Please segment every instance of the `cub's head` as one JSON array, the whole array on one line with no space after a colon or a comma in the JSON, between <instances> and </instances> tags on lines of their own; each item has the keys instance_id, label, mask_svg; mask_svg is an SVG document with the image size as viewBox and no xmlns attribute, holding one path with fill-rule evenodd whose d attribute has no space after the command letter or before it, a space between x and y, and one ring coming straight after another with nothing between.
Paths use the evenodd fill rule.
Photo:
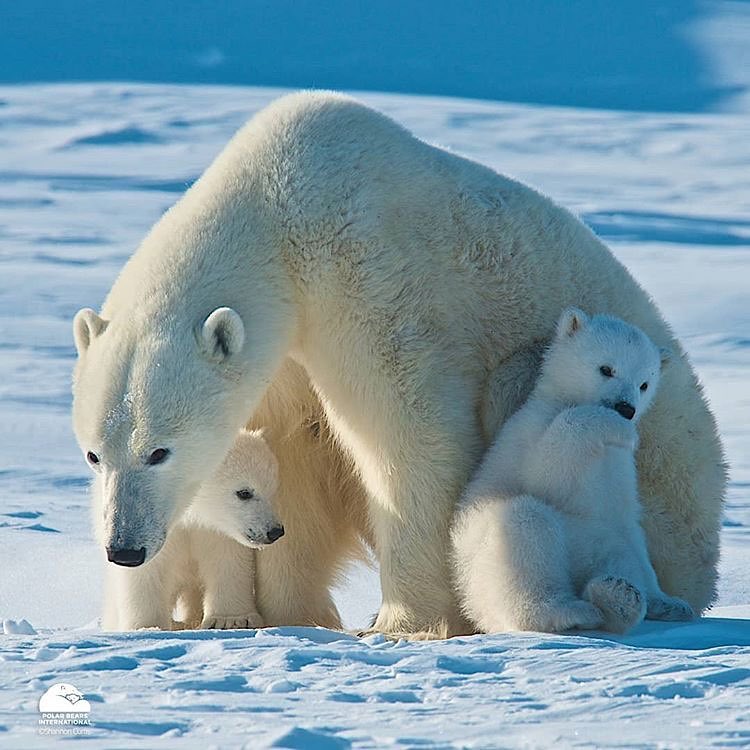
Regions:
<instances>
[{"instance_id":1,"label":"cub's head","mask_svg":"<svg viewBox=\"0 0 750 750\"><path fill-rule=\"evenodd\" d=\"M202 485L189 511L198 523L222 532L245 546L260 548L274 542L284 535L284 527L275 512L272 504L278 488L278 465L274 455L263 438L261 432L242 429L223 463L211 478Z\"/></svg>"},{"instance_id":2,"label":"cub's head","mask_svg":"<svg viewBox=\"0 0 750 750\"><path fill-rule=\"evenodd\" d=\"M645 413L652 401L659 383L661 370L669 360L669 352L658 348L643 331L618 318L604 315L589 316L574 307L563 312L558 322L556 334L546 354L538 387L545 396L572 405L600 404L613 409L626 419L637 421Z\"/></svg>"},{"instance_id":3,"label":"cub's head","mask_svg":"<svg viewBox=\"0 0 750 750\"><path fill-rule=\"evenodd\" d=\"M94 474L93 521L98 538L112 563L132 567L148 561L161 549L168 531L192 501L202 481L220 464L252 408L240 386L245 337L242 318L231 308L220 308L195 320L138 312L107 321L88 308L80 311L74 319L74 335L79 357L74 374L73 424L80 448Z\"/></svg>"}]
</instances>

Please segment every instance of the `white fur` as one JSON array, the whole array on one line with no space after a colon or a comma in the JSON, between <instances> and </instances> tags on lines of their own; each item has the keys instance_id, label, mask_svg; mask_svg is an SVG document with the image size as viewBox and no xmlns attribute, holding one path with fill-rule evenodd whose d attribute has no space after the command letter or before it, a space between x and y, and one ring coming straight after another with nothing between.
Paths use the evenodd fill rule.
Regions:
<instances>
[{"instance_id":1,"label":"white fur","mask_svg":"<svg viewBox=\"0 0 750 750\"><path fill-rule=\"evenodd\" d=\"M383 602L374 627L385 632L461 632L466 629L452 589L448 560L450 522L456 501L495 431L529 394L543 348L563 307L572 303L626 317L677 354L666 387L643 425L639 465L649 548L666 590L683 594L700 610L714 599L720 510L726 475L715 427L690 366L652 302L598 239L573 216L539 194L484 167L421 142L388 119L346 97L327 93L303 93L283 98L255 116L177 204L161 218L122 271L98 316L83 312L75 321L79 359L74 378L74 426L82 450L100 456L106 540L156 555L204 476L220 464L239 428L250 419L276 437L285 507L315 508L316 531L295 539L293 556L276 555L278 599L266 603L282 620L331 613L327 584L357 546L352 541L364 517L380 563ZM324 418L332 439L313 448L319 463L311 467L302 421ZM304 471L335 477L336 485L304 495ZM337 532L314 574L296 563L320 558L320 539ZM146 458L158 447L172 451L165 463L151 467ZM283 427L295 436L286 461ZM270 392L280 408L270 411L262 404Z\"/></svg>"},{"instance_id":2,"label":"white fur","mask_svg":"<svg viewBox=\"0 0 750 750\"><path fill-rule=\"evenodd\" d=\"M464 611L482 631L525 630L559 631L577 627L625 632L648 615L656 619L688 619L694 615L688 603L663 593L650 561L641 524L634 453L638 440L636 424L648 409L658 387L661 365L668 358L638 329L616 318L595 315L591 320L580 310L565 310L559 322L557 334L544 359L541 375L527 402L504 425L461 501L453 533L457 582Z\"/></svg>"},{"instance_id":3,"label":"white fur","mask_svg":"<svg viewBox=\"0 0 750 750\"><path fill-rule=\"evenodd\" d=\"M203 527L225 534L241 544L253 548L261 548L269 543L268 533L282 526L272 504L278 489L278 462L259 431L250 431L243 428L220 468L209 481L202 484L192 503L179 521L179 525L188 528ZM251 499L242 499L236 493L246 491L252 494Z\"/></svg>"},{"instance_id":4,"label":"white fur","mask_svg":"<svg viewBox=\"0 0 750 750\"><path fill-rule=\"evenodd\" d=\"M257 610L255 598L255 549L260 549L276 540L268 534L282 528L272 504L278 488L278 471L276 459L259 432L242 429L219 470L202 484L191 504L168 535L160 554L143 566L134 569L108 566L108 600L103 621L105 629L121 630L152 626L177 627L172 618L177 598L181 599L182 619L188 627L217 628L261 627L264 623ZM94 482L94 509L100 509L101 488ZM102 516L95 510L95 526L102 542ZM254 493L251 499L240 499L236 493L250 490Z\"/></svg>"}]
</instances>

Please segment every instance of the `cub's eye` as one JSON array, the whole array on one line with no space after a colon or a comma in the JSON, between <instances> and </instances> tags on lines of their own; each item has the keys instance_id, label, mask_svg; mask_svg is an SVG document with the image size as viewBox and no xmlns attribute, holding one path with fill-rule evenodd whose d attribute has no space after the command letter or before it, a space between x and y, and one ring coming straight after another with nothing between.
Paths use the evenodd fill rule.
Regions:
<instances>
[{"instance_id":1,"label":"cub's eye","mask_svg":"<svg viewBox=\"0 0 750 750\"><path fill-rule=\"evenodd\" d=\"M613 372L611 367L607 366L601 366L599 369L601 375L608 378L613 377Z\"/></svg>"},{"instance_id":2,"label":"cub's eye","mask_svg":"<svg viewBox=\"0 0 750 750\"><path fill-rule=\"evenodd\" d=\"M166 460L170 452L166 449L160 448L153 451L150 455L147 460L147 465L157 465L162 463Z\"/></svg>"},{"instance_id":3,"label":"cub's eye","mask_svg":"<svg viewBox=\"0 0 750 750\"><path fill-rule=\"evenodd\" d=\"M642 391L646 391L648 388L648 384L649 383L645 382L640 385L640 390Z\"/></svg>"},{"instance_id":4,"label":"cub's eye","mask_svg":"<svg viewBox=\"0 0 750 750\"><path fill-rule=\"evenodd\" d=\"M89 451L86 455L87 461L92 465L96 465L100 463L100 459L99 458L96 454L91 451Z\"/></svg>"},{"instance_id":5,"label":"cub's eye","mask_svg":"<svg viewBox=\"0 0 750 750\"><path fill-rule=\"evenodd\" d=\"M241 489L236 491L236 495L240 500L248 501L254 498L255 494L254 489Z\"/></svg>"}]
</instances>

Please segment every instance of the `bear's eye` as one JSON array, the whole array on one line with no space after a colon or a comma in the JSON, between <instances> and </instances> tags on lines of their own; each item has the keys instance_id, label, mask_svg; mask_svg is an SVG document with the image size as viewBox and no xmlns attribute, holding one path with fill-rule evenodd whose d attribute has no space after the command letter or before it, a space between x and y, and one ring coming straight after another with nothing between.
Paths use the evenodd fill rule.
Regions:
<instances>
[{"instance_id":1,"label":"bear's eye","mask_svg":"<svg viewBox=\"0 0 750 750\"><path fill-rule=\"evenodd\" d=\"M640 385L640 389L642 392L647 390L648 388L648 384L649 383L645 382Z\"/></svg>"},{"instance_id":2,"label":"bear's eye","mask_svg":"<svg viewBox=\"0 0 750 750\"><path fill-rule=\"evenodd\" d=\"M241 500L248 501L254 498L255 494L254 490L246 488L247 489L241 489L236 491L236 496Z\"/></svg>"},{"instance_id":3,"label":"bear's eye","mask_svg":"<svg viewBox=\"0 0 750 750\"><path fill-rule=\"evenodd\" d=\"M613 371L611 367L607 366L600 366L599 370L602 376L609 378L613 377Z\"/></svg>"},{"instance_id":4,"label":"bear's eye","mask_svg":"<svg viewBox=\"0 0 750 750\"><path fill-rule=\"evenodd\" d=\"M162 448L160 448L153 451L149 456L147 460L147 465L157 465L162 463L166 460L169 455L169 450Z\"/></svg>"},{"instance_id":5,"label":"bear's eye","mask_svg":"<svg viewBox=\"0 0 750 750\"><path fill-rule=\"evenodd\" d=\"M99 464L100 460L97 454L96 454L91 451L89 451L86 455L87 460L91 465L95 465Z\"/></svg>"}]
</instances>

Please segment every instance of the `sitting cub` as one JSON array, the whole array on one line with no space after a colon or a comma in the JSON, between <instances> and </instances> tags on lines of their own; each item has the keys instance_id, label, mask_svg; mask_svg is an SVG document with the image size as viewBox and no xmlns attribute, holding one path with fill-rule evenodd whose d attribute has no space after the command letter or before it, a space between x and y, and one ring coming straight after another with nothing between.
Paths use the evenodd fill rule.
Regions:
<instances>
[{"instance_id":1,"label":"sitting cub","mask_svg":"<svg viewBox=\"0 0 750 750\"><path fill-rule=\"evenodd\" d=\"M602 628L615 632L625 632L644 619L686 620L694 617L690 605L661 591L647 552L645 537L639 521L640 510L634 454L638 440L636 425L652 401L667 358L642 331L614 317L598 315L591 318L573 307L562 313L555 338L545 355L539 379L526 404L506 422L462 498L452 532L458 592L465 614L483 631L524 630L561 631L573 628Z\"/></svg>"}]
</instances>

